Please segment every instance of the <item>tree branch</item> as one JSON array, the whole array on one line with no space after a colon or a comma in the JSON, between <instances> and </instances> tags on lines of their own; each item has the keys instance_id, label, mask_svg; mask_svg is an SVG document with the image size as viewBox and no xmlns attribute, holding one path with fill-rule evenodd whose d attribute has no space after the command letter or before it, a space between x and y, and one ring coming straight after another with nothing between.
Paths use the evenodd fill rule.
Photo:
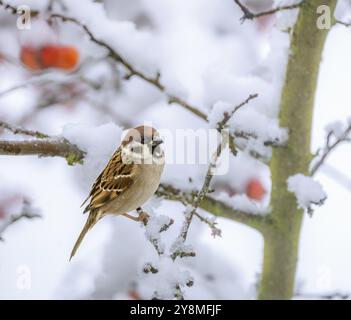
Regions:
<instances>
[{"instance_id":1,"label":"tree branch","mask_svg":"<svg viewBox=\"0 0 351 320\"><path fill-rule=\"evenodd\" d=\"M212 214L217 217L227 218L228 219L244 224L257 230L261 230L264 226L269 220L268 216L264 216L245 212L234 209L223 202L216 199L208 195L207 195L199 202L199 208L200 208ZM163 198L167 200L175 201L179 201L185 205L190 204L190 205L194 204L194 197L197 193L196 191L188 192L184 191L173 186L168 184L161 184L156 192L156 195Z\"/></svg>"},{"instance_id":2,"label":"tree branch","mask_svg":"<svg viewBox=\"0 0 351 320\"><path fill-rule=\"evenodd\" d=\"M38 139L19 141L8 141L0 140L0 155L10 155L14 156L25 155L36 155L40 157L52 157L57 156L65 158L70 166L76 163L81 163L84 157L85 153L76 146L70 143L66 139L60 138L56 139Z\"/></svg>"},{"instance_id":3,"label":"tree branch","mask_svg":"<svg viewBox=\"0 0 351 320\"><path fill-rule=\"evenodd\" d=\"M242 23L246 20L251 20L265 16L274 14L280 11L290 10L299 8L305 1L306 0L303 0L298 3L290 5L281 6L265 11L257 13L252 12L244 5L238 0L234 0L234 1L239 7L243 13L243 18L242 16L240 20Z\"/></svg>"},{"instance_id":4,"label":"tree branch","mask_svg":"<svg viewBox=\"0 0 351 320\"><path fill-rule=\"evenodd\" d=\"M23 155L36 155L40 157L53 157L55 156L64 157L69 165L82 162L86 153L78 148L76 145L70 143L67 139L58 137L51 137L48 135L37 131L33 131L14 126L0 120L0 127L4 128L16 134L28 135L36 138L37 139L19 141L13 140L0 140L0 155L10 155L14 156Z\"/></svg>"}]
</instances>

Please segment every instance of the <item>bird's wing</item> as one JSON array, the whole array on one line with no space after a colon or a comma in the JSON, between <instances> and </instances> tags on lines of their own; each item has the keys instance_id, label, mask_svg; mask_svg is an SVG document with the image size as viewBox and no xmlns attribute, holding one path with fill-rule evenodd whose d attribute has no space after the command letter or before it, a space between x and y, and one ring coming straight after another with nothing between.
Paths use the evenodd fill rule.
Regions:
<instances>
[{"instance_id":1,"label":"bird's wing","mask_svg":"<svg viewBox=\"0 0 351 320\"><path fill-rule=\"evenodd\" d=\"M112 157L105 168L95 181L93 185L90 193L88 197L85 202L90 198L91 198L89 205L85 208L84 213L91 210L100 208L121 195L131 186L134 180L134 176L137 174L138 168L135 164L126 164L122 162L121 148L119 148Z\"/></svg>"}]
</instances>

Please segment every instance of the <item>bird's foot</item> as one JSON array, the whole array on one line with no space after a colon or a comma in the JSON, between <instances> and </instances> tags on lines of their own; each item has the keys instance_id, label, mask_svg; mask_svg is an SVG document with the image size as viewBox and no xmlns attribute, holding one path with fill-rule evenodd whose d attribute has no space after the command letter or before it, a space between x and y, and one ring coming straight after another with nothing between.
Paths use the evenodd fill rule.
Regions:
<instances>
[{"instance_id":1,"label":"bird's foot","mask_svg":"<svg viewBox=\"0 0 351 320\"><path fill-rule=\"evenodd\" d=\"M145 225L148 223L149 215L140 208L137 208L138 217L133 216L127 213L124 213L123 215L128 218L134 221L139 222L143 222L144 226Z\"/></svg>"},{"instance_id":2,"label":"bird's foot","mask_svg":"<svg viewBox=\"0 0 351 320\"><path fill-rule=\"evenodd\" d=\"M144 211L143 211L141 207L137 208L136 210L139 215L139 221L142 221L144 225L147 225L148 221L150 216Z\"/></svg>"}]
</instances>

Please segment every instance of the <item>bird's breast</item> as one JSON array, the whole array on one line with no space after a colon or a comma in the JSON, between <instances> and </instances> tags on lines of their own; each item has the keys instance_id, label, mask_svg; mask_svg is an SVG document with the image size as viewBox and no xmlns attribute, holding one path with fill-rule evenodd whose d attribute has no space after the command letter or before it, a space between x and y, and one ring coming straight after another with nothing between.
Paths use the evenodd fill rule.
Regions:
<instances>
[{"instance_id":1,"label":"bird's breast","mask_svg":"<svg viewBox=\"0 0 351 320\"><path fill-rule=\"evenodd\" d=\"M121 214L132 211L140 207L148 200L153 196L159 185L162 172L163 172L164 165L148 164L143 164L139 166L139 170L131 187L123 194L115 200L115 203L111 204L111 213L117 214Z\"/></svg>"}]
</instances>

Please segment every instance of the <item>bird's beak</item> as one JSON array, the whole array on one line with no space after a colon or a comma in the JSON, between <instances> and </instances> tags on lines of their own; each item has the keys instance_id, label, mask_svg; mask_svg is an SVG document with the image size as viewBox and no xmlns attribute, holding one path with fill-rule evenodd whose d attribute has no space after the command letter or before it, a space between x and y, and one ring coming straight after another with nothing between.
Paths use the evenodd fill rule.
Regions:
<instances>
[{"instance_id":1,"label":"bird's beak","mask_svg":"<svg viewBox=\"0 0 351 320\"><path fill-rule=\"evenodd\" d=\"M153 140L152 146L154 147L154 148L163 143L163 140L161 139L156 139L158 140Z\"/></svg>"}]
</instances>

